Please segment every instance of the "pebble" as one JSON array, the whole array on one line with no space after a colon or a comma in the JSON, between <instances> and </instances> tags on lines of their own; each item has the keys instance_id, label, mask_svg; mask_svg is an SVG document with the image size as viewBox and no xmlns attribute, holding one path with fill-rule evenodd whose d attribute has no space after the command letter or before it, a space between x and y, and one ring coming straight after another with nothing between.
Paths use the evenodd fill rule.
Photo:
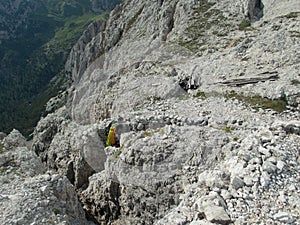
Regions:
<instances>
[{"instance_id":1,"label":"pebble","mask_svg":"<svg viewBox=\"0 0 300 225\"><path fill-rule=\"evenodd\" d=\"M279 221L277 222L288 223L293 223L294 221L294 220L293 216L292 216L285 212L279 212L273 215L274 220Z\"/></svg>"},{"instance_id":2,"label":"pebble","mask_svg":"<svg viewBox=\"0 0 300 225\"><path fill-rule=\"evenodd\" d=\"M276 167L279 168L277 169L281 171L281 169L282 171L285 166L286 165L283 161L279 160L278 162L277 160Z\"/></svg>"},{"instance_id":3,"label":"pebble","mask_svg":"<svg viewBox=\"0 0 300 225\"><path fill-rule=\"evenodd\" d=\"M262 166L262 169L270 174L274 173L274 171L275 173L277 169L276 164L275 166L272 162L268 161L265 161Z\"/></svg>"},{"instance_id":4,"label":"pebble","mask_svg":"<svg viewBox=\"0 0 300 225\"><path fill-rule=\"evenodd\" d=\"M233 188L237 190L238 189L244 186L245 185L244 181L240 178L236 176L231 180L231 185Z\"/></svg>"}]
</instances>

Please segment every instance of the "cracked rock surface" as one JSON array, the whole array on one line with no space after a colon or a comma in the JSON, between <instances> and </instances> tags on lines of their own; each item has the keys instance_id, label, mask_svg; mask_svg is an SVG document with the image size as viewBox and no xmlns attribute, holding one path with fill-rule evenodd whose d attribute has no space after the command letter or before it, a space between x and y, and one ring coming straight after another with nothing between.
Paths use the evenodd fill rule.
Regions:
<instances>
[{"instance_id":1,"label":"cracked rock surface","mask_svg":"<svg viewBox=\"0 0 300 225\"><path fill-rule=\"evenodd\" d=\"M127 0L115 8L106 23L93 23L71 51L65 72L73 83L60 100L55 98L51 103L51 109L55 109L55 102L65 102L64 106L50 113L37 124L30 149L26 147L26 142L15 130L7 137L1 133L4 151L0 155L3 194L0 201L3 209L6 201L15 207L14 211L3 214L1 219L7 223L21 219L22 224L44 224L40 217L28 218L19 212L15 202L25 201L25 197L20 200L11 189L10 183L16 182L18 193L27 193L41 205L49 207L40 215L56 224L86 224L91 223L117 225L160 225L263 224L300 224L300 174L300 119L299 34L300 26L299 1L294 0L277 2L266 0L213 1L175 0L153 1ZM20 171L24 183L15 181L15 171ZM33 214L39 215L41 207L31 207ZM107 138L114 138L114 145L107 144ZM28 191L31 184L38 192Z\"/></svg>"}]
</instances>

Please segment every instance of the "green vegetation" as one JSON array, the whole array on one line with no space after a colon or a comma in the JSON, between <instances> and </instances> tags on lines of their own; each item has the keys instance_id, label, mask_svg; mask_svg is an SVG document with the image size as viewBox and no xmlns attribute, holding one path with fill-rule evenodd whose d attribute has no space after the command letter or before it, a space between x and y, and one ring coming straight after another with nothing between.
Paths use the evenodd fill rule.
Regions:
<instances>
[{"instance_id":1,"label":"green vegetation","mask_svg":"<svg viewBox=\"0 0 300 225\"><path fill-rule=\"evenodd\" d=\"M165 131L162 127L162 129L159 129L158 131L161 136L165 135Z\"/></svg>"},{"instance_id":2,"label":"green vegetation","mask_svg":"<svg viewBox=\"0 0 300 225\"><path fill-rule=\"evenodd\" d=\"M118 157L120 156L122 152L121 149L117 149L114 153L112 157L114 159L120 158Z\"/></svg>"},{"instance_id":3,"label":"green vegetation","mask_svg":"<svg viewBox=\"0 0 300 225\"><path fill-rule=\"evenodd\" d=\"M67 20L64 20L64 26L61 27L57 29L53 38L45 45L44 44L44 48L49 49L58 53L62 50L67 49L71 49L71 48L78 39L86 27L92 22L99 20L104 20L108 17L108 13L106 11L106 13L96 16L95 15L91 13L87 13L81 16L68 18Z\"/></svg>"},{"instance_id":4,"label":"green vegetation","mask_svg":"<svg viewBox=\"0 0 300 225\"><path fill-rule=\"evenodd\" d=\"M254 109L258 110L259 108L266 109L272 109L277 112L281 113L287 109L287 103L286 99L273 99L263 98L259 96L252 96L252 97L239 94L238 95L235 91L225 94L225 98L230 99L234 98L246 103L254 107ZM197 93L196 97L208 98L209 97L220 97L224 96L223 94L216 92L200 92L198 93ZM300 83L298 80L292 80L293 84L296 85ZM223 131L229 131L228 129L224 129L227 127L224 127Z\"/></svg>"},{"instance_id":5,"label":"green vegetation","mask_svg":"<svg viewBox=\"0 0 300 225\"><path fill-rule=\"evenodd\" d=\"M288 14L282 17L284 17L289 19L292 18L297 18L299 13L300 12L292 12Z\"/></svg>"},{"instance_id":6,"label":"green vegetation","mask_svg":"<svg viewBox=\"0 0 300 225\"><path fill-rule=\"evenodd\" d=\"M227 126L222 126L221 129L222 130L226 132L227 133L232 133L231 129Z\"/></svg>"},{"instance_id":7,"label":"green vegetation","mask_svg":"<svg viewBox=\"0 0 300 225\"><path fill-rule=\"evenodd\" d=\"M300 81L296 79L292 79L294 80L291 80L291 84L294 85L299 85L300 83Z\"/></svg>"},{"instance_id":8,"label":"green vegetation","mask_svg":"<svg viewBox=\"0 0 300 225\"><path fill-rule=\"evenodd\" d=\"M226 158L226 154L223 152L221 152L221 155L220 160L224 161Z\"/></svg>"},{"instance_id":9,"label":"green vegetation","mask_svg":"<svg viewBox=\"0 0 300 225\"><path fill-rule=\"evenodd\" d=\"M11 181L7 179L3 179L2 182L4 184L9 184Z\"/></svg>"},{"instance_id":10,"label":"green vegetation","mask_svg":"<svg viewBox=\"0 0 300 225\"><path fill-rule=\"evenodd\" d=\"M204 92L201 91L197 92L197 94L193 97L199 98L199 97L204 99L207 98L206 93Z\"/></svg>"},{"instance_id":11,"label":"green vegetation","mask_svg":"<svg viewBox=\"0 0 300 225\"><path fill-rule=\"evenodd\" d=\"M53 214L56 215L61 214L60 210L59 210L55 208L53 210Z\"/></svg>"},{"instance_id":12,"label":"green vegetation","mask_svg":"<svg viewBox=\"0 0 300 225\"><path fill-rule=\"evenodd\" d=\"M158 101L163 100L158 96L149 96L145 99L147 99L147 101L152 101L150 102L154 103Z\"/></svg>"},{"instance_id":13,"label":"green vegetation","mask_svg":"<svg viewBox=\"0 0 300 225\"><path fill-rule=\"evenodd\" d=\"M291 35L291 37L293 37L300 38L300 32L298 31L290 31Z\"/></svg>"},{"instance_id":14,"label":"green vegetation","mask_svg":"<svg viewBox=\"0 0 300 225\"><path fill-rule=\"evenodd\" d=\"M14 128L20 130L24 135L29 136L40 117L46 103L49 99L57 94L63 87L65 82L64 65L67 59L69 51L89 24L94 21L104 19L108 16L108 12L98 16L91 11L91 4L90 0L72 0L68 1L62 0L43 0L25 21L25 25L18 30L16 39L3 40L0 47L0 131L9 132Z\"/></svg>"},{"instance_id":15,"label":"green vegetation","mask_svg":"<svg viewBox=\"0 0 300 225\"><path fill-rule=\"evenodd\" d=\"M272 100L267 98L263 98L259 96L254 96L252 97L240 95L234 92L232 92L224 96L229 99L232 98L234 98L244 102L251 105L256 109L262 108L263 109L272 109L280 113L286 110L287 104L286 100L282 99L276 99Z\"/></svg>"},{"instance_id":16,"label":"green vegetation","mask_svg":"<svg viewBox=\"0 0 300 225\"><path fill-rule=\"evenodd\" d=\"M251 25L250 21L248 19L244 19L239 25L239 30L243 31L248 30Z\"/></svg>"},{"instance_id":17,"label":"green vegetation","mask_svg":"<svg viewBox=\"0 0 300 225\"><path fill-rule=\"evenodd\" d=\"M165 131L162 127L161 129L157 129L153 131L144 131L143 134L144 137L150 137L154 135L156 133L160 134L161 136L165 135Z\"/></svg>"},{"instance_id":18,"label":"green vegetation","mask_svg":"<svg viewBox=\"0 0 300 225\"><path fill-rule=\"evenodd\" d=\"M229 27L227 23L226 24L226 19L223 15L222 11L212 7L216 4L205 0L201 0L198 7L195 9L193 17L193 23L187 28L185 32L188 39L181 39L178 44L188 49L193 52L200 52L206 50L205 43L203 37L207 35L207 30L213 29L212 34L216 36L227 36L229 31Z\"/></svg>"},{"instance_id":19,"label":"green vegetation","mask_svg":"<svg viewBox=\"0 0 300 225\"><path fill-rule=\"evenodd\" d=\"M238 142L239 140L239 138L238 137L234 137L233 140L233 141Z\"/></svg>"},{"instance_id":20,"label":"green vegetation","mask_svg":"<svg viewBox=\"0 0 300 225\"><path fill-rule=\"evenodd\" d=\"M3 152L3 145L0 141L0 154L4 153Z\"/></svg>"},{"instance_id":21,"label":"green vegetation","mask_svg":"<svg viewBox=\"0 0 300 225\"><path fill-rule=\"evenodd\" d=\"M154 134L153 133L148 131L144 131L143 135L145 136L143 137L150 137Z\"/></svg>"}]
</instances>

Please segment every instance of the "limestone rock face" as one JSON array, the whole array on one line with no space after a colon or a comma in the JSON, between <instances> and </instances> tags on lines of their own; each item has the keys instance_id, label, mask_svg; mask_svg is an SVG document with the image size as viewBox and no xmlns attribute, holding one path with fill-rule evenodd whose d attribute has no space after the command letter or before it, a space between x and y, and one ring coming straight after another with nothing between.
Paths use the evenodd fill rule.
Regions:
<instances>
[{"instance_id":1,"label":"limestone rock face","mask_svg":"<svg viewBox=\"0 0 300 225\"><path fill-rule=\"evenodd\" d=\"M124 225L151 224L268 224L299 223L299 152L300 146L299 127L299 82L299 33L300 27L298 1L284 1L278 2L265 0L215 1L173 0L155 1L128 0L115 7L106 23L93 23L73 48L66 66L67 75L72 79L65 106L43 118L37 125L32 142L32 149L39 157L47 169L72 183L87 214L100 224ZM109 146L105 145L111 125L116 127L116 143ZM12 146L20 147L18 142Z\"/></svg>"},{"instance_id":2,"label":"limestone rock face","mask_svg":"<svg viewBox=\"0 0 300 225\"><path fill-rule=\"evenodd\" d=\"M1 192L0 197L0 203L1 213L0 220L1 224L76 224L81 225L86 224L94 224L87 221L83 210L79 202L74 188L66 177L56 174L46 174L46 168L39 157L31 150L26 147L28 145L25 140L17 130L13 130L3 141L5 146L4 151L0 155L0 188Z\"/></svg>"}]
</instances>

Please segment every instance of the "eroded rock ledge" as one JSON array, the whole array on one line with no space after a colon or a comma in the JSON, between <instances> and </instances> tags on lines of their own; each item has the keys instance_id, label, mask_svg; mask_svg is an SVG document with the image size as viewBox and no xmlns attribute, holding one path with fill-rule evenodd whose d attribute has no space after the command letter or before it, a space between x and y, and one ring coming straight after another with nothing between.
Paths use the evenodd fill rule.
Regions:
<instances>
[{"instance_id":1,"label":"eroded rock ledge","mask_svg":"<svg viewBox=\"0 0 300 225\"><path fill-rule=\"evenodd\" d=\"M193 224L296 224L300 222L299 175L300 124L299 105L299 15L296 1L284 1L287 6L280 8L281 4L268 1L185 1L181 0L149 1L126 1L114 10L106 23L91 25L72 51L66 69L73 82L65 96L67 105L41 119L35 130L31 151L26 148L26 141L15 131L3 140L4 150L1 154L2 169L1 177L12 179L18 190L28 192L32 198L44 199L28 191L27 183L33 186L38 184L41 191L50 190L45 195L51 200L41 203L56 209L41 215L57 224L93 224L84 218L83 211L98 224ZM9 214L0 219L6 223L18 220L43 223L40 217L28 219L13 211L16 216ZM105 146L110 126L115 126L116 146ZM27 172L34 178L27 178L24 185L14 179L14 168L22 174ZM11 195L7 194L0 202L15 204ZM271 105L279 99L285 102L279 110ZM32 164L24 164L23 154ZM2 181L7 192L11 186ZM269 104L261 103L260 99L267 99ZM79 206L75 191L83 207ZM254 96L254 101L243 101Z\"/></svg>"}]
</instances>

